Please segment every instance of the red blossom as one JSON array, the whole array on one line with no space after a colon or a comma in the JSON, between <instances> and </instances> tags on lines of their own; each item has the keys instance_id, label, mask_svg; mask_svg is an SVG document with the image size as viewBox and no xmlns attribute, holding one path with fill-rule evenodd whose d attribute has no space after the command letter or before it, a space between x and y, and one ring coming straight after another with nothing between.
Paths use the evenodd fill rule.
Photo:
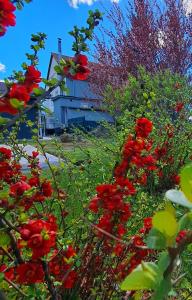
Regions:
<instances>
[{"instance_id":1,"label":"red blossom","mask_svg":"<svg viewBox=\"0 0 192 300\"><path fill-rule=\"evenodd\" d=\"M17 266L15 270L16 276L16 281L20 284L24 284L28 285L36 283L40 283L44 281L44 272L41 263L31 262L27 262Z\"/></svg>"},{"instance_id":2,"label":"red blossom","mask_svg":"<svg viewBox=\"0 0 192 300\"><path fill-rule=\"evenodd\" d=\"M11 99L13 98L24 102L25 103L29 101L30 97L29 93L28 93L27 89L24 85L16 84L14 83L11 88L9 94L9 98Z\"/></svg>"},{"instance_id":3,"label":"red blossom","mask_svg":"<svg viewBox=\"0 0 192 300\"><path fill-rule=\"evenodd\" d=\"M117 257L121 256L122 252L123 253L125 246L123 244L119 243L117 243L114 248L113 251Z\"/></svg>"},{"instance_id":4,"label":"red blossom","mask_svg":"<svg viewBox=\"0 0 192 300\"><path fill-rule=\"evenodd\" d=\"M144 243L142 239L143 238L137 235L136 235L132 237L133 244L135 247L139 247L144 245Z\"/></svg>"},{"instance_id":5,"label":"red blossom","mask_svg":"<svg viewBox=\"0 0 192 300\"><path fill-rule=\"evenodd\" d=\"M75 283L77 277L77 273L73 270L72 269L72 264L71 259L69 263L68 260L76 255L75 251L71 245L69 245L66 251L63 250L59 252L55 251L55 252L52 258L49 263L49 267L51 275L53 275L57 281L58 281L62 282L63 286L68 289L73 287Z\"/></svg>"},{"instance_id":6,"label":"red blossom","mask_svg":"<svg viewBox=\"0 0 192 300\"><path fill-rule=\"evenodd\" d=\"M45 197L51 197L52 193L53 193L53 189L50 182L46 180L42 183L41 187L42 191L42 192Z\"/></svg>"},{"instance_id":7,"label":"red blossom","mask_svg":"<svg viewBox=\"0 0 192 300\"><path fill-rule=\"evenodd\" d=\"M90 73L90 70L87 65L88 65L88 60L86 56L81 54L79 54L74 57L75 67L71 67L70 63L67 64L67 66L65 66L63 70L65 75L70 77L71 78L75 80L86 80Z\"/></svg>"},{"instance_id":8,"label":"red blossom","mask_svg":"<svg viewBox=\"0 0 192 300\"><path fill-rule=\"evenodd\" d=\"M32 92L33 89L38 87L40 85L38 85L41 81L41 72L36 69L35 68L33 65L27 67L27 71L26 71L24 84L25 84L29 92Z\"/></svg>"},{"instance_id":9,"label":"red blossom","mask_svg":"<svg viewBox=\"0 0 192 300\"><path fill-rule=\"evenodd\" d=\"M74 60L76 64L79 64L83 66L87 66L88 64L88 59L86 55L79 54L75 56Z\"/></svg>"},{"instance_id":10,"label":"red blossom","mask_svg":"<svg viewBox=\"0 0 192 300\"><path fill-rule=\"evenodd\" d=\"M74 285L76 281L77 277L77 273L73 270L69 272L63 283L63 284L66 289L70 289L73 288Z\"/></svg>"},{"instance_id":11,"label":"red blossom","mask_svg":"<svg viewBox=\"0 0 192 300\"><path fill-rule=\"evenodd\" d=\"M27 183L25 181L22 181L18 182L14 184L13 183L10 187L10 195L13 197L19 197L23 195L25 191L29 190L30 188L31 190L31 186Z\"/></svg>"},{"instance_id":12,"label":"red blossom","mask_svg":"<svg viewBox=\"0 0 192 300\"><path fill-rule=\"evenodd\" d=\"M173 174L171 177L172 182L177 185L179 185L180 181L180 176L176 174Z\"/></svg>"},{"instance_id":13,"label":"red blossom","mask_svg":"<svg viewBox=\"0 0 192 300\"><path fill-rule=\"evenodd\" d=\"M2 161L8 159L9 160L12 156L12 151L9 149L4 147L0 147L0 161Z\"/></svg>"},{"instance_id":14,"label":"red blossom","mask_svg":"<svg viewBox=\"0 0 192 300\"><path fill-rule=\"evenodd\" d=\"M182 238L185 238L188 232L187 230L181 230L177 236L176 238L176 242L179 243L184 239Z\"/></svg>"},{"instance_id":15,"label":"red blossom","mask_svg":"<svg viewBox=\"0 0 192 300\"><path fill-rule=\"evenodd\" d=\"M5 278L12 281L13 279L14 281L14 268L6 268L8 267L4 264L0 266L0 272L4 273Z\"/></svg>"},{"instance_id":16,"label":"red blossom","mask_svg":"<svg viewBox=\"0 0 192 300\"><path fill-rule=\"evenodd\" d=\"M50 252L51 248L55 246L55 243L56 233L53 229L53 225L48 222L41 220L30 220L27 225L22 226L20 230L21 238L26 241L27 241L27 246L32 249L32 258L35 259L42 257Z\"/></svg>"},{"instance_id":17,"label":"red blossom","mask_svg":"<svg viewBox=\"0 0 192 300\"><path fill-rule=\"evenodd\" d=\"M135 126L136 133L138 137L147 138L150 133L151 133L153 126L152 122L146 118L142 117L144 118L139 118L136 123L136 128Z\"/></svg>"},{"instance_id":18,"label":"red blossom","mask_svg":"<svg viewBox=\"0 0 192 300\"><path fill-rule=\"evenodd\" d=\"M184 103L182 102L178 102L175 107L175 110L177 113L181 111L184 107Z\"/></svg>"},{"instance_id":19,"label":"red blossom","mask_svg":"<svg viewBox=\"0 0 192 300\"><path fill-rule=\"evenodd\" d=\"M11 26L15 26L15 15L12 13L14 12L16 8L15 7L11 2L10 0L0 0L0 36L2 36L4 35L6 31L6 27Z\"/></svg>"}]
</instances>

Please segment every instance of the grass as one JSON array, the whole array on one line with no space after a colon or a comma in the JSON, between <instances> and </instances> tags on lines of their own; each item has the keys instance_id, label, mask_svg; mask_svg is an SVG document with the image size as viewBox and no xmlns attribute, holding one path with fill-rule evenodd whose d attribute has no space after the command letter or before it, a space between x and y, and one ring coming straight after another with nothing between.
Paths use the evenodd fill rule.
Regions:
<instances>
[{"instance_id":1,"label":"grass","mask_svg":"<svg viewBox=\"0 0 192 300\"><path fill-rule=\"evenodd\" d=\"M40 144L44 147L45 152L62 158L66 158L66 156L71 159L72 159L74 163L77 161L83 160L87 158L87 153L95 150L95 145L93 145L89 142L79 142L63 143L58 139L53 139L51 140L39 140L39 145L36 141L32 140L27 140L26 143L35 147L41 152L42 152L42 150Z\"/></svg>"}]
</instances>

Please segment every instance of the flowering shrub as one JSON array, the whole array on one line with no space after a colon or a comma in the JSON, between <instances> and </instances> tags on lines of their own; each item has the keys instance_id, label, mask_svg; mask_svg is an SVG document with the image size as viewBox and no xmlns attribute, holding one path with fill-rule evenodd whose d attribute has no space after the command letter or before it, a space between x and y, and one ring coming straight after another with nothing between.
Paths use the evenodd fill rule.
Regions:
<instances>
[{"instance_id":1,"label":"flowering shrub","mask_svg":"<svg viewBox=\"0 0 192 300\"><path fill-rule=\"evenodd\" d=\"M171 189L166 194L167 199L188 209L192 207L191 183L192 179L192 169L191 165L181 169L180 177L177 171L191 155L186 151L182 153L178 152L177 167L171 168L176 156L177 141L173 138L182 134L183 128L179 122L187 116L182 112L188 109L182 100L166 107L172 107L176 115L172 116L172 111L167 112L169 119L158 127L161 121L157 119L159 111L153 111L151 102L155 100L155 93L146 89L141 95L145 105L131 110L129 123L125 123L129 132L122 131L124 140L120 152L119 160L114 163L113 174L104 182L97 184L94 196L90 198L88 205L84 204L82 215L72 225L78 227L78 222L84 226L76 231L69 227L67 221L68 214L65 204L67 193L60 185L50 164L48 163L52 176L50 180L43 175L38 158L39 152L35 151L30 155L24 154L17 144L15 149L28 160L29 173L24 173L16 152L4 147L0 148L0 287L7 293L9 298L44 299L121 299L147 299L162 300L173 295L174 286L180 278L180 274L175 278L174 272L177 267L178 257L192 241L191 224L191 211L186 213L178 210L182 216L180 220L173 205L168 202L150 215L140 220L141 226L133 234L132 223L136 220L133 211L142 192L147 190L148 195L155 196L156 179L158 178L158 191L180 184L182 191ZM35 104L39 102L57 86L64 88L64 77L68 76L74 79L85 80L89 74L87 57L80 52L87 50L86 40L91 38L94 28L101 18L101 14L97 11L90 13L88 20L88 30L76 28L70 33L77 41L73 44L74 58L68 61L62 60L55 69L61 76L61 80L49 81L41 78L41 74L36 67L38 49L44 48L45 34L32 35L34 54L26 54L31 63L22 65L23 71L14 74L13 82L7 81L8 92L0 97L0 111L15 115L12 120L1 119L2 129L10 128L29 108L28 103L32 94L36 97ZM42 80L49 88L48 92L43 91L38 86ZM6 15L8 7L1 5L2 16ZM180 90L180 83L176 82L174 89ZM172 170L166 174L167 167ZM12 1L6 1L12 7ZM154 139L157 134L160 140ZM0 24L2 28L4 18ZM46 155L42 146L42 151Z\"/></svg>"},{"instance_id":2,"label":"flowering shrub","mask_svg":"<svg viewBox=\"0 0 192 300\"><path fill-rule=\"evenodd\" d=\"M6 27L11 26L15 26L15 17L14 12L16 8L15 7L9 0L1 0L0 3L0 10L1 14L0 19L0 36L2 36L4 35L6 31Z\"/></svg>"}]
</instances>

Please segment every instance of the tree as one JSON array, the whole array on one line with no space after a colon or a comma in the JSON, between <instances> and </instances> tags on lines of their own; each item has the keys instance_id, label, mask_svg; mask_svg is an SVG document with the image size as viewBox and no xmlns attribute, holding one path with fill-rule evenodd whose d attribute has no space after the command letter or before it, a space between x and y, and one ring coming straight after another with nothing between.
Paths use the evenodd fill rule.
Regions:
<instances>
[{"instance_id":1,"label":"tree","mask_svg":"<svg viewBox=\"0 0 192 300\"><path fill-rule=\"evenodd\" d=\"M183 5L183 1L169 0L165 0L166 5L167 9L165 13L162 18L162 29L164 33L163 50L163 55L161 59L161 68L169 68L172 72L182 74L180 75L185 75L189 73L191 68L192 54L192 16L187 14L186 9Z\"/></svg>"},{"instance_id":2,"label":"tree","mask_svg":"<svg viewBox=\"0 0 192 300\"><path fill-rule=\"evenodd\" d=\"M107 16L111 23L113 31L105 28L101 28L101 37L97 36L93 55L99 63L94 65L92 75L90 80L96 91L100 94L104 92L103 78L105 78L106 82L115 88L123 85L127 80L129 74L137 75L138 65L144 66L146 70L154 73L160 70L170 69L173 72L183 75L190 73L192 50L192 38L191 34L192 22L192 16L188 14L182 0L164 0L164 8L160 7L151 0L134 0L133 5L129 2L125 10L114 4L111 10L107 12Z\"/></svg>"}]
</instances>

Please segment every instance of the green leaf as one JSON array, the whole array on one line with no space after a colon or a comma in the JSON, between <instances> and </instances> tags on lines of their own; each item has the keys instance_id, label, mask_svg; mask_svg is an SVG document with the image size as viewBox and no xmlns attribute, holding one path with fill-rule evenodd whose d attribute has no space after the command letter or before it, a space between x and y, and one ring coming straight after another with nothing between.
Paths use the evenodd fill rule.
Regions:
<instances>
[{"instance_id":1,"label":"green leaf","mask_svg":"<svg viewBox=\"0 0 192 300\"><path fill-rule=\"evenodd\" d=\"M8 191L5 190L1 190L0 193L0 198L8 198L9 195L9 191L7 190Z\"/></svg>"},{"instance_id":2,"label":"green leaf","mask_svg":"<svg viewBox=\"0 0 192 300\"><path fill-rule=\"evenodd\" d=\"M149 263L143 263L140 265L128 275L121 285L121 289L125 291L130 290L128 291L135 290L149 290L154 289L158 281L158 275L157 277L158 271L158 267L153 263L147 262Z\"/></svg>"},{"instance_id":3,"label":"green leaf","mask_svg":"<svg viewBox=\"0 0 192 300\"><path fill-rule=\"evenodd\" d=\"M11 119L5 118L4 118L0 116L0 125L4 125Z\"/></svg>"},{"instance_id":4,"label":"green leaf","mask_svg":"<svg viewBox=\"0 0 192 300\"><path fill-rule=\"evenodd\" d=\"M39 96L43 94L44 93L44 89L40 88L35 88L33 89L33 93L35 96Z\"/></svg>"},{"instance_id":5,"label":"green leaf","mask_svg":"<svg viewBox=\"0 0 192 300\"><path fill-rule=\"evenodd\" d=\"M166 247L166 239L164 235L158 230L154 228L152 228L149 233L146 240L146 245L147 243L148 248L153 249L159 250L161 249L165 249Z\"/></svg>"},{"instance_id":6,"label":"green leaf","mask_svg":"<svg viewBox=\"0 0 192 300\"><path fill-rule=\"evenodd\" d=\"M192 209L192 205L185 196L183 192L177 190L171 189L173 190L168 190L165 195L166 198L172 202Z\"/></svg>"},{"instance_id":7,"label":"green leaf","mask_svg":"<svg viewBox=\"0 0 192 300\"><path fill-rule=\"evenodd\" d=\"M24 107L24 102L19 100L15 98L11 98L13 99L10 99L11 106L17 109L20 109Z\"/></svg>"},{"instance_id":8,"label":"green leaf","mask_svg":"<svg viewBox=\"0 0 192 300\"><path fill-rule=\"evenodd\" d=\"M4 231L0 231L0 246L3 247L9 246L11 242L11 240L8 234Z\"/></svg>"},{"instance_id":9,"label":"green leaf","mask_svg":"<svg viewBox=\"0 0 192 300\"><path fill-rule=\"evenodd\" d=\"M159 270L161 274L162 277L165 270L166 270L170 262L170 257L167 251L165 251L160 254L158 264Z\"/></svg>"},{"instance_id":10,"label":"green leaf","mask_svg":"<svg viewBox=\"0 0 192 300\"><path fill-rule=\"evenodd\" d=\"M0 272L0 283L3 281L4 277L4 273L2 272Z\"/></svg>"},{"instance_id":11,"label":"green leaf","mask_svg":"<svg viewBox=\"0 0 192 300\"><path fill-rule=\"evenodd\" d=\"M57 65L54 67L54 71L55 70L57 74L62 74L63 71L61 67Z\"/></svg>"},{"instance_id":12,"label":"green leaf","mask_svg":"<svg viewBox=\"0 0 192 300\"><path fill-rule=\"evenodd\" d=\"M185 166L182 170L180 174L180 182L181 188L187 199L191 202L192 202L192 164L188 164L190 165Z\"/></svg>"},{"instance_id":13,"label":"green leaf","mask_svg":"<svg viewBox=\"0 0 192 300\"><path fill-rule=\"evenodd\" d=\"M143 93L143 97L147 100L148 98L148 94L147 93Z\"/></svg>"},{"instance_id":14,"label":"green leaf","mask_svg":"<svg viewBox=\"0 0 192 300\"><path fill-rule=\"evenodd\" d=\"M158 288L156 290L152 298L150 299L153 300L164 300L165 298L168 294L172 287L171 280L170 276L169 278L163 279L160 284Z\"/></svg>"},{"instance_id":15,"label":"green leaf","mask_svg":"<svg viewBox=\"0 0 192 300\"><path fill-rule=\"evenodd\" d=\"M178 224L174 215L168 211L164 210L165 211L160 211L155 214L152 220L153 227L160 231L162 233L167 237L171 237L169 238L176 236L178 229Z\"/></svg>"},{"instance_id":16,"label":"green leaf","mask_svg":"<svg viewBox=\"0 0 192 300\"><path fill-rule=\"evenodd\" d=\"M187 229L191 229L192 221L192 212L188 212L190 213L187 213L183 216L182 217L179 221L179 231L182 230Z\"/></svg>"}]
</instances>

